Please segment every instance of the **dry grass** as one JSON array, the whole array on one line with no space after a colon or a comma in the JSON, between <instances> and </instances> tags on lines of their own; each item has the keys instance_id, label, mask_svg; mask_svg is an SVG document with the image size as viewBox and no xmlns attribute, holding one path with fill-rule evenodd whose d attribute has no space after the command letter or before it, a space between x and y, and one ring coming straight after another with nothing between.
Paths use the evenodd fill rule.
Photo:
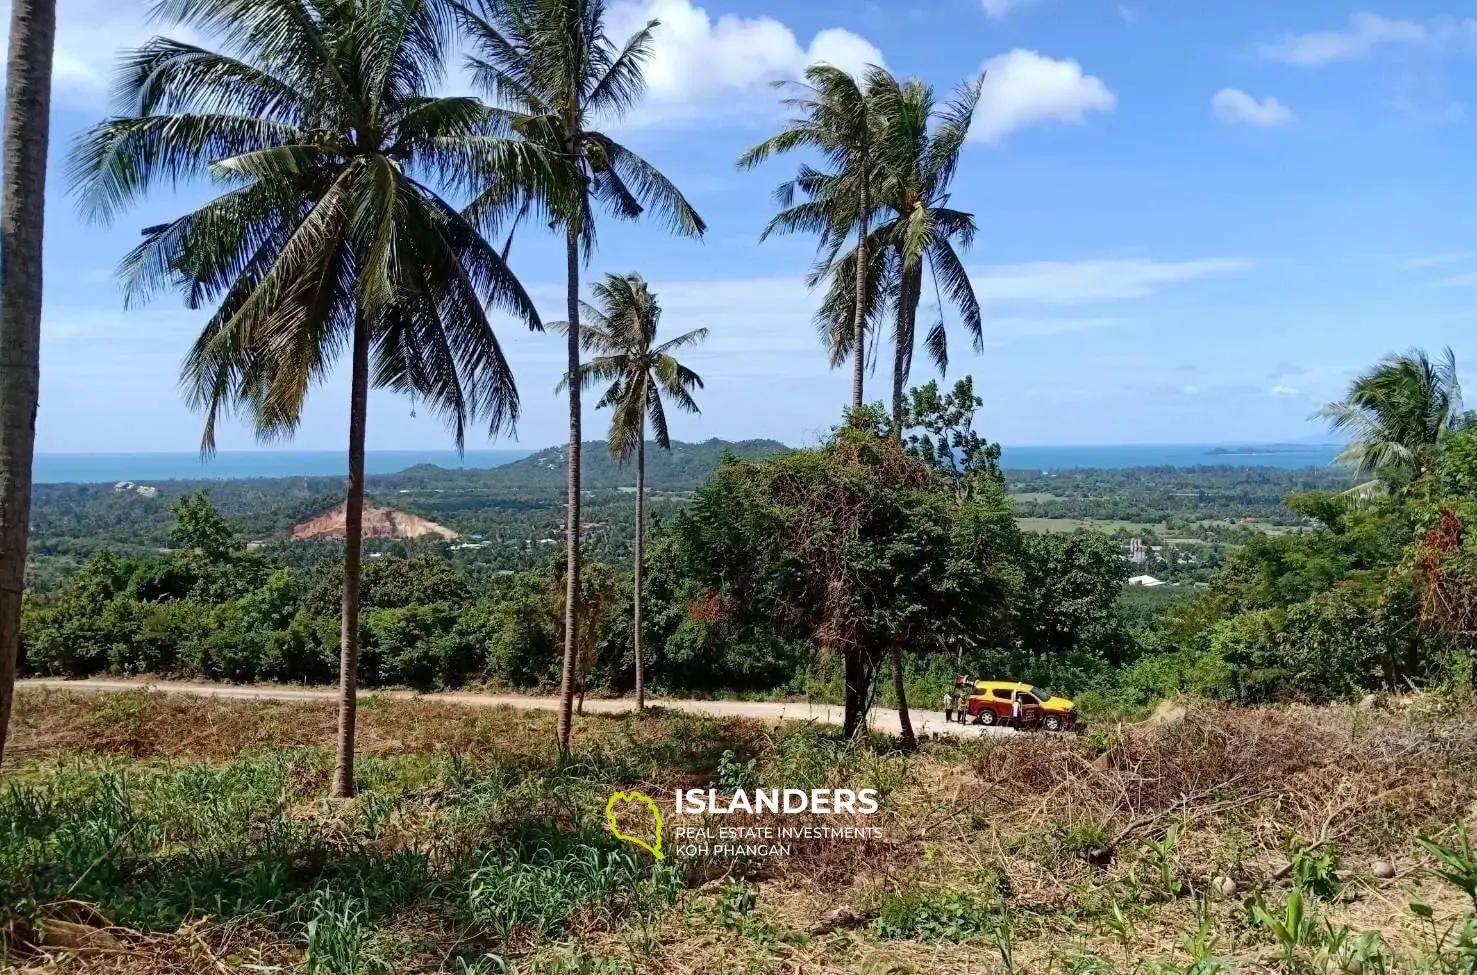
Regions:
<instances>
[{"instance_id":1,"label":"dry grass","mask_svg":"<svg viewBox=\"0 0 1477 975\"><path fill-rule=\"evenodd\" d=\"M528 972L582 972L578 958L622 958L610 971L694 973L751 971L785 973L1005 971L1007 956L1016 971L1151 971L1187 961L1186 935L1207 918L1215 951L1246 971L1273 967L1266 934L1249 926L1244 900L1280 903L1290 885L1292 847L1340 853L1342 889L1317 907L1327 923L1381 932L1395 952L1416 953L1427 935L1405 907L1415 897L1432 905L1437 922L1459 918L1468 908L1457 894L1431 879L1413 841L1421 835L1446 835L1477 803L1477 731L1467 719L1420 702L1395 710L1184 707L1158 721L1078 738L1046 735L928 743L912 756L867 748L815 755L792 747L791 731L748 721L707 721L708 736L694 734L691 717L586 716L577 727L588 776L638 754L637 784L665 800L671 788L710 785L721 748L755 764L756 785L775 787L802 773L831 786L880 785L888 800L880 817L812 817L811 824L885 826L885 840L796 842L791 856L746 863L716 860L687 865L688 892L661 917L574 923L564 943L509 942ZM50 757L74 750L155 761L230 759L248 749L285 745L316 747L333 740L333 705L31 691L19 697L13 741L17 775L42 774ZM554 767L552 714L399 700L368 703L361 711L362 749L371 756L472 755L536 778ZM40 971L215 972L298 963L300 952L277 928L254 920L198 917L172 933L117 932L113 950L51 953L26 962ZM733 815L709 825L797 825L796 817ZM401 971L450 971L448 956L423 953ZM893 916L926 919L936 927L900 935L885 928ZM1207 896L1216 876L1236 879L1237 896L1219 900ZM424 935L415 917L398 917L386 936ZM1395 864L1397 878L1378 881L1369 870L1377 858ZM990 902L987 922L970 914L961 894ZM840 909L848 919L821 933L809 932ZM565 813L553 802L542 815L557 824ZM439 800L432 790L418 799L432 810ZM702 817L671 817L669 830ZM733 898L753 896L735 916Z\"/></svg>"}]
</instances>

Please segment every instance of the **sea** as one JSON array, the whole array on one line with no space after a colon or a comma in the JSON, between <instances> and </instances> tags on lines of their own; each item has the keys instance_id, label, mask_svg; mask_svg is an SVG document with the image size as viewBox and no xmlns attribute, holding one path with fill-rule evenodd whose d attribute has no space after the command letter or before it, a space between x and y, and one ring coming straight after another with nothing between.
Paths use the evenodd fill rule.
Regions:
<instances>
[{"instance_id":1,"label":"sea","mask_svg":"<svg viewBox=\"0 0 1477 975\"><path fill-rule=\"evenodd\" d=\"M118 453L39 453L35 456L33 479L36 483L114 483L120 481L149 482L176 480L341 476L347 468L346 454L332 451L252 450L219 452L208 460L193 452ZM1135 467L1254 466L1293 468L1327 466L1340 448L1334 444L1133 444L1065 446L1008 446L1003 448L1001 465L1008 469L1048 471L1077 468L1116 469ZM371 450L366 453L367 474L393 473L418 464L432 464L451 469L491 468L511 463L534 453L529 450L471 450L462 455L446 450Z\"/></svg>"}]
</instances>

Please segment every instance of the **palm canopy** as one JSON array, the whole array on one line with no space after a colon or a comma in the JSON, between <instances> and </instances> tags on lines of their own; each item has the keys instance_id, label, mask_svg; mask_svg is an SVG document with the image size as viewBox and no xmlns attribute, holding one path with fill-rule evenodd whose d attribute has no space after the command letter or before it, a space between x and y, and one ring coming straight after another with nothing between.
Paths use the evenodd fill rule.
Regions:
<instances>
[{"instance_id":1,"label":"palm canopy","mask_svg":"<svg viewBox=\"0 0 1477 975\"><path fill-rule=\"evenodd\" d=\"M802 164L795 178L779 184L774 195L781 209L761 233L761 241L776 233L813 233L819 235L822 254L837 253L858 222L858 200L863 197L870 170L869 161L876 136L875 116L870 107L864 86L849 73L825 62L807 67L804 81L781 81L776 86L787 93L782 103L791 113L781 132L743 152L737 165L742 169L752 169L775 155L800 150L817 151L831 168L830 173Z\"/></svg>"},{"instance_id":2,"label":"palm canopy","mask_svg":"<svg viewBox=\"0 0 1477 975\"><path fill-rule=\"evenodd\" d=\"M1334 461L1353 468L1358 475L1398 484L1422 477L1430 471L1433 452L1443 437L1456 426L1462 415L1462 395L1453 351L1447 347L1439 360L1433 361L1424 350L1415 349L1385 358L1376 367L1352 381L1344 400L1326 405L1314 415L1327 421L1333 431L1351 435L1350 443Z\"/></svg>"},{"instance_id":3,"label":"palm canopy","mask_svg":"<svg viewBox=\"0 0 1477 975\"><path fill-rule=\"evenodd\" d=\"M654 19L617 48L605 33L606 5L603 0L466 0L452 5L475 54L469 59L475 83L490 98L500 131L515 135L556 161L552 182L520 185L507 180L487 184L466 212L490 233L510 228L530 214L577 231L586 261L595 250L595 212L598 207L618 218L635 219L652 210L676 233L699 237L706 229L701 217L673 183L648 161L593 127L604 121L617 120L634 106L646 88L642 69L650 57Z\"/></svg>"},{"instance_id":4,"label":"palm canopy","mask_svg":"<svg viewBox=\"0 0 1477 975\"><path fill-rule=\"evenodd\" d=\"M700 376L676 360L672 352L704 341L709 331L705 328L693 329L658 345L657 334L661 316L660 304L640 274L610 275L592 287L597 305L582 304L581 340L584 348L596 355L579 369L582 387L609 383L597 407L613 407L609 438L611 455L625 461L635 453L645 435L645 424L649 418L654 441L663 449L671 449L664 399L669 399L686 412L700 412L691 392L704 386Z\"/></svg>"},{"instance_id":5,"label":"palm canopy","mask_svg":"<svg viewBox=\"0 0 1477 975\"><path fill-rule=\"evenodd\" d=\"M738 165L747 170L780 153L801 150L818 151L830 168L828 172L804 163L795 178L779 185L774 196L781 209L761 233L761 241L776 233L817 233L820 268L833 268L836 255L854 231L860 258L852 263L856 274L850 290L853 296L868 288L870 279L860 272L871 263L868 251L869 221L874 208L874 152L878 136L877 119L864 85L846 71L820 62L807 68L804 82L780 82L777 86L789 93L782 103L792 112L781 132L741 154ZM830 351L833 368L849 357L853 360L852 406L859 409L864 398L865 340L870 295L852 300L849 329L836 319L833 329L823 329L823 342ZM867 72L874 74L883 70L872 66Z\"/></svg>"},{"instance_id":6,"label":"palm canopy","mask_svg":"<svg viewBox=\"0 0 1477 975\"><path fill-rule=\"evenodd\" d=\"M917 340L916 317L926 279L931 279L940 310L924 341L930 357L942 372L948 365L948 337L942 312L947 304L955 308L976 353L983 350L981 307L958 252L971 246L977 229L972 214L950 207L950 189L980 94L980 78L962 85L948 103L938 106L932 87L913 79L902 83L883 69L868 73L867 96L878 119L879 136L874 158L876 198L880 212L867 249L868 316L874 327L891 313L894 323L894 394L899 395L908 377ZM816 320L821 333L832 345L832 357L845 357L851 336L845 324L855 306L856 254L854 248L820 263L810 279L814 285L829 280L829 288ZM829 193L834 174L816 174L808 188L813 196Z\"/></svg>"},{"instance_id":7,"label":"palm canopy","mask_svg":"<svg viewBox=\"0 0 1477 975\"><path fill-rule=\"evenodd\" d=\"M462 448L468 421L485 417L492 433L511 428L518 414L518 391L485 309L495 305L537 328L540 321L531 300L494 247L439 193L487 183L545 185L551 168L536 148L501 136L495 111L473 98L437 96L449 21L436 0L158 0L154 17L219 40L220 51L157 37L126 58L115 89L120 110L78 141L70 157L74 184L91 216L109 222L150 188L204 178L222 194L191 213L144 231L144 241L124 258L121 271L132 301L168 286L182 290L189 308L214 308L183 368L182 381L193 404L207 413L202 450L213 450L218 418L235 410L249 414L263 440L289 436L298 425L307 390L325 375L361 325L369 332L372 385L412 393L442 415Z\"/></svg>"}]
</instances>

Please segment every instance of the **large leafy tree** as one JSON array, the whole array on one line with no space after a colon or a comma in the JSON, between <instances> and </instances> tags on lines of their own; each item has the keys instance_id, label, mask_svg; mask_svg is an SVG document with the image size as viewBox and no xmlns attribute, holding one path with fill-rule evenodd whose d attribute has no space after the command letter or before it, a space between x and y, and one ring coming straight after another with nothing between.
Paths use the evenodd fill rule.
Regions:
<instances>
[{"instance_id":1,"label":"large leafy tree","mask_svg":"<svg viewBox=\"0 0 1477 975\"><path fill-rule=\"evenodd\" d=\"M1364 494L1376 487L1399 489L1431 473L1438 444L1462 419L1462 395L1453 351L1448 347L1439 360L1432 360L1424 350L1417 349L1387 357L1370 370L1353 380L1343 400L1325 405L1315 416L1327 420L1332 430L1352 437L1349 444L1334 460L1353 469L1358 477L1369 479L1353 489Z\"/></svg>"},{"instance_id":2,"label":"large leafy tree","mask_svg":"<svg viewBox=\"0 0 1477 975\"><path fill-rule=\"evenodd\" d=\"M792 112L784 130L744 152L739 160L741 169L756 167L776 154L802 150L818 152L832 169L827 172L802 164L796 177L778 186L775 198L782 209L765 228L760 240L776 233L813 233L820 236L820 275L840 272L835 259L853 232L856 239L850 284L851 304L822 330L834 367L852 358L852 407L859 408L864 403L865 335L870 305L868 258L870 218L875 207L876 158L879 137L877 116L863 83L848 72L822 62L806 69L804 81L779 83L789 94L782 103Z\"/></svg>"},{"instance_id":3,"label":"large leafy tree","mask_svg":"<svg viewBox=\"0 0 1477 975\"><path fill-rule=\"evenodd\" d=\"M471 64L478 85L496 105L501 125L557 160L551 182L532 188L498 180L491 180L467 211L490 230L511 229L523 217L536 215L564 234L566 248L567 376L576 376L580 366L580 272L596 247L595 218L600 211L622 219L635 219L653 210L674 233L698 237L705 231L703 220L671 181L647 161L595 127L617 119L637 103L645 90L643 67L651 52L655 19L617 47L606 33L604 0L472 0L456 7L475 51ZM565 632L558 739L561 750L569 748L579 640L581 383L569 382L569 420Z\"/></svg>"},{"instance_id":4,"label":"large leafy tree","mask_svg":"<svg viewBox=\"0 0 1477 975\"><path fill-rule=\"evenodd\" d=\"M691 393L704 385L697 373L679 363L672 353L706 339L707 328L694 329L660 343L657 339L662 308L639 274L609 275L593 287L596 305L583 305L582 342L585 349L596 354L579 372L584 386L599 384L607 387L597 407L613 409L608 439L611 455L623 463L636 459L636 518L634 543L633 644L637 709L643 709L645 685L642 646L643 627L642 592L645 498L645 452L648 421L658 449L671 450L665 403L667 399L692 414L700 411Z\"/></svg>"},{"instance_id":5,"label":"large leafy tree","mask_svg":"<svg viewBox=\"0 0 1477 975\"><path fill-rule=\"evenodd\" d=\"M787 639L809 639L844 658L846 735L862 731L878 667L894 645L916 652L940 652L971 634L998 630L1009 602L1014 572L1003 556L1016 532L1009 508L959 501L932 466L907 453L874 408L851 412L847 422L822 449L787 453L776 458L722 466L674 520L673 535L691 575L717 603L716 614L740 626L759 624Z\"/></svg>"},{"instance_id":6,"label":"large leafy tree","mask_svg":"<svg viewBox=\"0 0 1477 975\"><path fill-rule=\"evenodd\" d=\"M818 317L823 333L844 334L838 325L856 315L858 270L864 268L870 279L865 314L876 322L892 311L894 356L891 380L891 408L894 425L903 425L906 389L918 340L918 312L926 290L936 299L939 315L924 335L924 347L941 372L948 366L948 337L944 317L945 307L953 306L976 352L982 351L981 307L959 253L971 246L977 228L972 214L951 207L951 188L979 96L981 78L963 84L947 104L938 105L932 87L913 79L902 82L886 70L874 69L867 76L867 98L877 119L878 140L873 154L875 197L880 209L866 249L853 249L835 258L833 270L822 267L815 279L827 279L830 286ZM812 195L829 199L841 174L829 173L814 177L807 186Z\"/></svg>"},{"instance_id":7,"label":"large leafy tree","mask_svg":"<svg viewBox=\"0 0 1477 975\"><path fill-rule=\"evenodd\" d=\"M39 355L42 290L42 246L52 67L56 13L55 0L12 0L6 77L3 137L3 187L0 191L0 760L4 754L19 650L21 605L25 582L35 424L39 390Z\"/></svg>"},{"instance_id":8,"label":"large leafy tree","mask_svg":"<svg viewBox=\"0 0 1477 975\"><path fill-rule=\"evenodd\" d=\"M178 287L191 309L210 308L206 324L184 363L182 380L192 404L206 413L202 451L214 450L219 419L234 411L245 414L263 441L290 437L300 422L307 393L347 351L350 376L338 753L332 788L336 796L352 795L358 658L365 434L369 387L409 392L445 418L460 449L469 423L484 418L493 434L511 427L518 413L518 392L485 308L496 305L534 328L540 323L533 304L496 249L437 190L491 181L535 185L546 171L537 147L499 136L495 111L473 98L437 96L447 33L436 0L160 0L153 14L219 41L219 51L160 37L127 56L118 84L119 114L100 123L73 150L74 179L91 214L108 221L154 186L204 178L222 194L180 218L149 228L120 270L134 299L168 286Z\"/></svg>"}]
</instances>

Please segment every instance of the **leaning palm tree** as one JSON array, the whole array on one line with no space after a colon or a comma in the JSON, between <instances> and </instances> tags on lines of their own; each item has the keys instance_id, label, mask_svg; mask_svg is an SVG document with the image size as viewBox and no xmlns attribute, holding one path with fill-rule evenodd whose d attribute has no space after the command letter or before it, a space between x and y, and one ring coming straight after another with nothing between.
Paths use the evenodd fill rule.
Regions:
<instances>
[{"instance_id":1,"label":"leaning palm tree","mask_svg":"<svg viewBox=\"0 0 1477 975\"><path fill-rule=\"evenodd\" d=\"M704 385L700 376L674 359L672 352L705 340L707 328L694 329L658 344L657 333L661 315L660 305L640 274L623 275L610 274L592 288L597 305L583 304L582 346L597 355L580 369L581 385L609 384L597 406L613 408L608 440L611 455L622 463L636 458L636 514L634 556L633 639L637 709L643 709L645 687L642 648L642 595L646 429L649 420L657 448L671 450L664 397L690 413L700 412L690 393Z\"/></svg>"},{"instance_id":2,"label":"leaning palm tree","mask_svg":"<svg viewBox=\"0 0 1477 975\"><path fill-rule=\"evenodd\" d=\"M349 352L350 384L338 753L331 791L338 797L353 794L367 393L371 386L407 392L442 415L461 450L469 422L486 418L492 435L511 428L519 412L516 387L485 308L496 305L536 329L540 323L533 304L496 249L427 180L457 191L490 179L536 184L548 171L536 147L498 137L495 113L474 98L437 96L446 36L436 0L159 0L154 15L220 41L220 51L157 37L126 58L118 83L121 114L105 120L78 142L71 158L75 182L92 216L108 221L152 186L201 177L221 188L221 195L184 216L145 230L143 242L123 260L121 272L131 299L147 298L165 285L181 289L188 307L212 310L181 371L190 403L205 412L202 453L214 451L218 421L234 411L245 415L262 441L290 437L299 424L308 390L327 375L339 353Z\"/></svg>"},{"instance_id":3,"label":"leaning palm tree","mask_svg":"<svg viewBox=\"0 0 1477 975\"><path fill-rule=\"evenodd\" d=\"M470 63L475 81L494 103L503 127L558 160L552 182L535 188L499 180L491 180L466 211L490 233L512 228L529 214L542 218L566 237L567 377L578 374L581 347L579 319L580 271L596 247L595 216L600 209L622 219L635 219L651 208L679 235L701 236L705 223L677 188L656 167L594 127L619 118L639 101L645 86L643 72L658 21L652 20L617 49L606 34L605 0L468 0L454 5L475 51ZM570 382L566 551L565 639L557 736L560 750L569 749L578 647L580 572L580 526L581 383Z\"/></svg>"},{"instance_id":4,"label":"leaning palm tree","mask_svg":"<svg viewBox=\"0 0 1477 975\"><path fill-rule=\"evenodd\" d=\"M783 131L746 151L739 159L740 168L751 169L778 153L807 149L819 152L834 169L828 174L803 165L796 178L780 185L774 194L782 209L762 232L761 241L776 233L808 232L820 235L821 269L834 270L834 258L853 231L856 237L850 329L828 342L833 367L852 358L852 407L859 408L864 402L865 330L867 325L869 220L875 206L874 191L877 118L863 86L845 70L823 63L808 67L804 82L781 82L779 87L794 91L783 103L793 113ZM806 198L797 203L797 194Z\"/></svg>"},{"instance_id":5,"label":"leaning palm tree","mask_svg":"<svg viewBox=\"0 0 1477 975\"><path fill-rule=\"evenodd\" d=\"M1313 416L1327 421L1333 431L1351 435L1351 441L1334 462L1354 469L1356 476L1368 479L1351 490L1364 495L1378 489L1400 489L1426 476L1431 470L1436 448L1444 436L1458 425L1463 415L1461 390L1453 351L1448 347L1439 361L1432 361L1424 350L1413 349L1403 354L1389 356L1352 382L1343 400L1326 405Z\"/></svg>"},{"instance_id":6,"label":"leaning palm tree","mask_svg":"<svg viewBox=\"0 0 1477 975\"><path fill-rule=\"evenodd\" d=\"M894 316L894 357L891 394L892 420L900 426L916 342L918 312L926 281L930 281L941 314L928 331L924 345L940 372L948 368L948 337L943 316L945 304L954 306L976 353L983 350L980 304L958 252L971 246L976 230L973 215L950 207L950 189L980 94L982 78L963 84L948 104L937 107L932 87L913 79L901 84L890 72L874 68L867 76L867 98L877 116L879 137L875 152L875 193L882 212L868 242L871 304L864 311L875 318L890 310ZM836 259L837 272L829 275L830 288L817 319L823 332L840 333L840 324L854 314L856 269L867 257L854 249ZM826 193L825 183L838 177L828 174L812 183L813 192Z\"/></svg>"},{"instance_id":7,"label":"leaning palm tree","mask_svg":"<svg viewBox=\"0 0 1477 975\"><path fill-rule=\"evenodd\" d=\"M56 0L12 0L4 111L3 150L4 189L0 201L0 761L4 753L19 653L21 605L25 582L35 423L39 386L39 356L42 291L42 243L51 84L56 14Z\"/></svg>"}]
</instances>

